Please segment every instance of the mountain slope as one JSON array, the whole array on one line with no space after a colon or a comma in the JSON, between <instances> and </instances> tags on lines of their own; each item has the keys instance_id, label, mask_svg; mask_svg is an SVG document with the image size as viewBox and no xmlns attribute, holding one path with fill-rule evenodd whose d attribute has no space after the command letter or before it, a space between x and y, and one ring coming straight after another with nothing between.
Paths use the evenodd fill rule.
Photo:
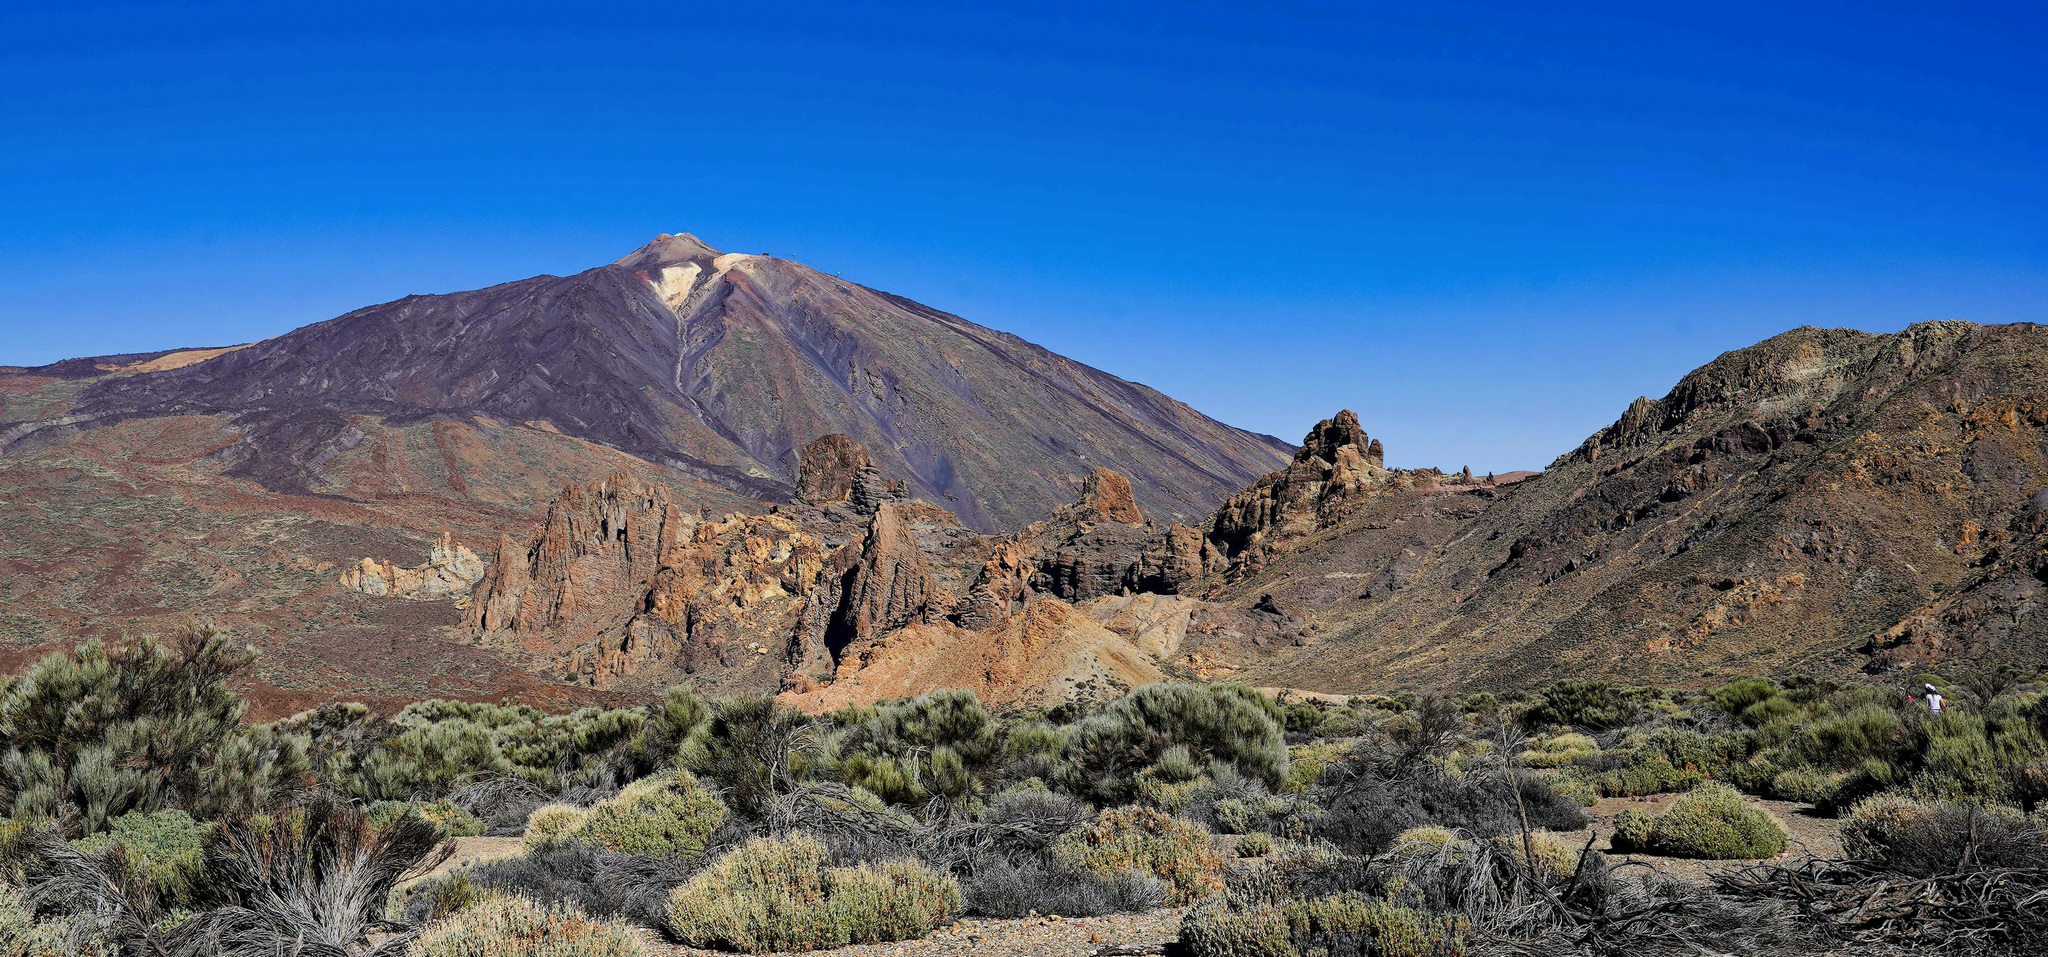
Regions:
<instances>
[{"instance_id":1,"label":"mountain slope","mask_svg":"<svg viewBox=\"0 0 2048 957\"><path fill-rule=\"evenodd\" d=\"M964 320L776 258L720 253L689 235L665 236L615 263L568 277L540 277L458 294L407 297L166 371L108 378L83 390L74 412L89 423L177 414L239 414L251 423L250 452L237 473L284 491L320 490L322 452L347 434L347 414L374 414L399 420L480 415L607 445L762 500L786 500L796 479L799 447L822 434L845 433L869 448L878 467L982 530L1015 527L1072 498L1082 476L1101 465L1130 476L1142 505L1167 517L1197 518L1226 495L1283 460L1285 444L1220 424L1156 392Z\"/></svg>"},{"instance_id":2,"label":"mountain slope","mask_svg":"<svg viewBox=\"0 0 2048 957\"><path fill-rule=\"evenodd\" d=\"M1254 669L1250 679L1339 692L1413 685L1488 687L1594 674L1685 684L1778 670L1841 674L1977 660L2036 661L2048 647L2048 533L2048 328L1937 321L1892 336L1805 327L1723 356L1687 376L1662 400L1639 399L1614 423L1535 477L1500 489L1441 483L1369 496L1255 567L1241 563L1214 583L1212 596L1242 603L1266 594L1311 622L1315 642Z\"/></svg>"}]
</instances>

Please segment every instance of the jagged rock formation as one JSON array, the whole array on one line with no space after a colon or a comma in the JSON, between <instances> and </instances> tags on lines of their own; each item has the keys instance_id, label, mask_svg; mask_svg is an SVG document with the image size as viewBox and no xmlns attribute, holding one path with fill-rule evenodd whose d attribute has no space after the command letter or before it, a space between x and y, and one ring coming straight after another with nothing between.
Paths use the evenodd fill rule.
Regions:
<instances>
[{"instance_id":1,"label":"jagged rock formation","mask_svg":"<svg viewBox=\"0 0 2048 957\"><path fill-rule=\"evenodd\" d=\"M360 416L406 420L487 417L508 427L549 430L622 451L766 502L836 493L859 465L840 459L803 489L799 444L825 434L864 444L879 473L984 531L1018 527L1065 501L1070 475L1104 462L1132 479L1136 496L1162 515L1193 519L1286 455L1284 443L1219 424L1164 396L993 330L786 260L721 252L686 234L662 237L616 262L567 277L543 276L469 292L407 297L199 360L94 363L125 370L157 364L147 374L100 374L66 410L39 410L31 421L0 421L0 448L133 418L194 414L233 416L244 433L229 471L280 491L329 491L328 461L365 441Z\"/></svg>"},{"instance_id":2,"label":"jagged rock formation","mask_svg":"<svg viewBox=\"0 0 2048 957\"><path fill-rule=\"evenodd\" d=\"M963 528L951 514L876 481L860 444L829 436L806 445L801 471L813 491L768 513L709 521L678 511L663 490L618 477L592 488L566 490L533 538L505 541L472 607L468 628L484 645L531 657L538 667L605 688L685 679L717 688L785 689L806 700L839 701L855 691L814 694L854 674L862 696L889 685L883 675L910 674L888 649L958 647L986 682L1047 681L1104 692L1159 673L1160 662L1177 654L1200 602L1187 598L1168 611L1127 604L1109 631L1069 603L1171 591L1200 574L1200 534L1187 526L1146 524L1122 475L1098 469L1083 480L1078 499L1018 533L994 539ZM1025 649L1048 660L1001 667L984 660L1001 649ZM1053 635L1064 627L1073 641L1052 649ZM1036 695L1041 689L1011 688L1000 695ZM926 662L918 675L951 665Z\"/></svg>"},{"instance_id":3,"label":"jagged rock formation","mask_svg":"<svg viewBox=\"0 0 2048 957\"><path fill-rule=\"evenodd\" d=\"M342 587L369 595L419 601L455 596L459 607L466 607L470 590L485 575L485 565L468 547L454 543L450 534L444 532L430 551L428 561L423 565L408 568L366 557L343 573L340 579Z\"/></svg>"},{"instance_id":4,"label":"jagged rock formation","mask_svg":"<svg viewBox=\"0 0 2048 957\"><path fill-rule=\"evenodd\" d=\"M800 463L798 480L793 500L802 504L825 505L848 501L852 496L857 479L863 471L871 469L865 447L843 434L833 434L820 437L804 448Z\"/></svg>"},{"instance_id":5,"label":"jagged rock formation","mask_svg":"<svg viewBox=\"0 0 2048 957\"><path fill-rule=\"evenodd\" d=\"M1206 533L1205 563L1209 570L1243 575L1256 572L1271 555L1290 546L1291 542L1336 524L1351 514L1359 504L1401 478L1384 467L1384 451L1380 442L1369 438L1351 410L1341 410L1334 418L1318 422L1286 468L1267 475L1243 492L1228 499L1211 518ZM1403 484L1413 485L1416 477L1427 483L1437 478L1433 469L1407 477Z\"/></svg>"}]
</instances>

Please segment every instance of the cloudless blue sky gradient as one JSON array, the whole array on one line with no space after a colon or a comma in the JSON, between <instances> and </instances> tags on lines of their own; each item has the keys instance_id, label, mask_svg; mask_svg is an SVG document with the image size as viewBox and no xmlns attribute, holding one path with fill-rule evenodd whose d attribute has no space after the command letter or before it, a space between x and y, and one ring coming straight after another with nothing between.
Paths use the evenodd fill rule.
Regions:
<instances>
[{"instance_id":1,"label":"cloudless blue sky gradient","mask_svg":"<svg viewBox=\"0 0 2048 957\"><path fill-rule=\"evenodd\" d=\"M404 294L451 291L608 263L661 232L692 231L719 248L789 257L965 316L1170 393L1225 421L1295 440L1317 419L1350 406L1400 466L1536 468L1712 356L1806 323L1890 332L1920 320L2048 321L2048 17L2037 4L1019 4L1009 8L855 2L691 5L72 3L14 0L0 9L0 364L254 340Z\"/></svg>"}]
</instances>

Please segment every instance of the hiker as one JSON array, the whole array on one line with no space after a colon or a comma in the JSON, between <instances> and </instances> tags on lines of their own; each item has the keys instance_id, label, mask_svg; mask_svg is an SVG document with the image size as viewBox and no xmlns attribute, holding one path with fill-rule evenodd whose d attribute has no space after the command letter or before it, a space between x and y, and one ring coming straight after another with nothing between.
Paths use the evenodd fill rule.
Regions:
<instances>
[{"instance_id":1,"label":"hiker","mask_svg":"<svg viewBox=\"0 0 2048 957\"><path fill-rule=\"evenodd\" d=\"M1943 711L1944 699L1932 684L1924 684L1926 702L1931 715L1938 716Z\"/></svg>"}]
</instances>

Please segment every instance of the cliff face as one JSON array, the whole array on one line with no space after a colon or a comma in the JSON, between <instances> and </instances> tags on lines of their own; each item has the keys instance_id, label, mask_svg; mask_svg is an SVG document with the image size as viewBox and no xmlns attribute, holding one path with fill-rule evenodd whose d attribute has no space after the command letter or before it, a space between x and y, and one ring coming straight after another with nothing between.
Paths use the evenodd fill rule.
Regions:
<instances>
[{"instance_id":1,"label":"cliff face","mask_svg":"<svg viewBox=\"0 0 2048 957\"><path fill-rule=\"evenodd\" d=\"M684 234L663 237L615 263L566 277L543 276L469 292L399 299L188 364L164 363L146 374L110 376L83 388L69 421L0 422L0 436L92 428L120 419L194 413L236 415L250 435L232 472L285 492L325 491L327 459L362 440L354 415L411 419L484 416L519 427L554 431L620 450L757 499L780 502L815 494L799 473L800 445L819 435L840 434L862 444L880 472L984 531L1018 527L1071 498L1075 481L1098 463L1131 477L1137 499L1158 512L1192 521L1287 454L1283 443L1220 424L1165 396L965 320L777 258L720 252Z\"/></svg>"}]
</instances>

